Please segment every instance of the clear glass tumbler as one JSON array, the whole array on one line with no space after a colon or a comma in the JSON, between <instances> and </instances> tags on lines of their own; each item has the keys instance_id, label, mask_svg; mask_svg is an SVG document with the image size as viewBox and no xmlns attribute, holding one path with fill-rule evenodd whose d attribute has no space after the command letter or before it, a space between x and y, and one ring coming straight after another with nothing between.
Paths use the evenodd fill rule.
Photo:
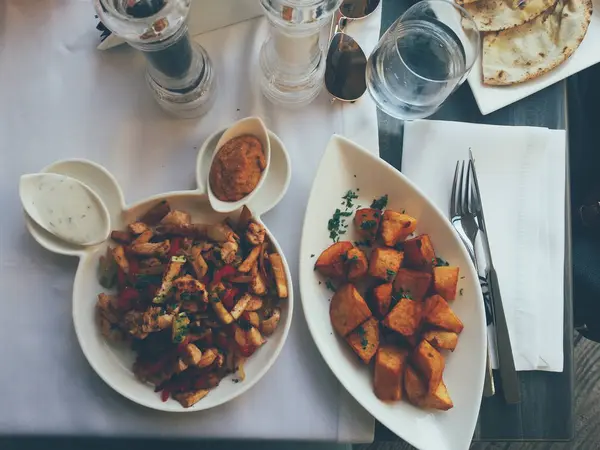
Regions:
<instances>
[{"instance_id":1,"label":"clear glass tumbler","mask_svg":"<svg viewBox=\"0 0 600 450\"><path fill-rule=\"evenodd\" d=\"M448 97L466 78L479 55L481 46L479 32L470 15L461 7L453 2L444 0L423 0L411 7L392 25L382 37L368 61L367 68L367 82L368 90L380 109L394 117L405 120L413 120L427 117L434 113Z\"/></svg>"}]
</instances>

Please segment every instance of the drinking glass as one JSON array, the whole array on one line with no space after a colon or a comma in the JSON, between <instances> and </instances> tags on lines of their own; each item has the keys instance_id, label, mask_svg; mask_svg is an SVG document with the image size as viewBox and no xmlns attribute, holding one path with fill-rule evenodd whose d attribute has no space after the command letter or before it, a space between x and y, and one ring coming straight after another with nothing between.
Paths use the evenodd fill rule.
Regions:
<instances>
[{"instance_id":1,"label":"drinking glass","mask_svg":"<svg viewBox=\"0 0 600 450\"><path fill-rule=\"evenodd\" d=\"M458 88L467 77L480 52L480 36L476 25L470 15L461 7L453 2L442 0L423 0L411 7L392 25L382 37L368 61L366 73L368 90L380 109L397 119L412 120L427 117L434 113L454 90Z\"/></svg>"}]
</instances>

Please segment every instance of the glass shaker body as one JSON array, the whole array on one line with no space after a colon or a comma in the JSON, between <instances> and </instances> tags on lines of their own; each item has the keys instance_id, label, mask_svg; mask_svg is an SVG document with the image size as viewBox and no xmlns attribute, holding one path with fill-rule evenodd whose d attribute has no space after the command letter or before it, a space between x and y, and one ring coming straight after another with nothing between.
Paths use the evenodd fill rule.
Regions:
<instances>
[{"instance_id":1,"label":"glass shaker body","mask_svg":"<svg viewBox=\"0 0 600 450\"><path fill-rule=\"evenodd\" d=\"M260 52L261 86L264 95L272 102L290 107L299 107L307 105L317 97L322 88L325 65L323 32L326 25L330 25L332 16L343 0L260 0L270 26L270 35L263 45Z\"/></svg>"},{"instance_id":2,"label":"glass shaker body","mask_svg":"<svg viewBox=\"0 0 600 450\"><path fill-rule=\"evenodd\" d=\"M210 60L204 49L192 41L189 35L186 22L190 7L190 0L94 0L98 16L105 26L144 54L148 63L146 75L147 82L156 100L164 109L177 116L186 118L199 116L207 112L213 104L216 87L216 81Z\"/></svg>"}]
</instances>

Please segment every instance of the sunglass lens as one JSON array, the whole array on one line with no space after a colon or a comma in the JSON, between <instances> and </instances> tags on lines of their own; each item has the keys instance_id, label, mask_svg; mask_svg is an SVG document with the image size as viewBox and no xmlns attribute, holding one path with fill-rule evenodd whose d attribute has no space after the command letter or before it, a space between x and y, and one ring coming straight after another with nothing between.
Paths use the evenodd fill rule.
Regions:
<instances>
[{"instance_id":1,"label":"sunglass lens","mask_svg":"<svg viewBox=\"0 0 600 450\"><path fill-rule=\"evenodd\" d=\"M381 0L345 0L340 7L340 10L343 15L348 18L358 19L366 16L372 13L376 9L379 4Z\"/></svg>"},{"instance_id":2,"label":"sunglass lens","mask_svg":"<svg viewBox=\"0 0 600 450\"><path fill-rule=\"evenodd\" d=\"M333 96L346 101L352 101L356 100L362 96L366 90L366 69L367 59L362 49L354 39L343 33L338 33L334 37L330 45L326 62L325 81L325 85L327 89Z\"/></svg>"}]
</instances>

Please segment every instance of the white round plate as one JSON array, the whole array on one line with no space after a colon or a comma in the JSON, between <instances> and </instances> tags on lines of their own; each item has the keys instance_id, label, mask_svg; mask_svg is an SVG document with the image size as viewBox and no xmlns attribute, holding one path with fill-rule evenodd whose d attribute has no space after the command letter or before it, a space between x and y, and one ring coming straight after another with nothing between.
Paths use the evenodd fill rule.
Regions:
<instances>
[{"instance_id":1,"label":"white round plate","mask_svg":"<svg viewBox=\"0 0 600 450\"><path fill-rule=\"evenodd\" d=\"M334 135L328 145L320 164L310 195L304 223L300 254L300 289L303 309L313 338L326 362L342 384L359 403L379 421L404 440L421 450L468 450L475 428L482 397L486 351L486 324L481 291L477 275L459 238L444 215L420 190L398 171L384 161L345 138ZM373 393L372 368L361 363L347 344L334 333L329 316L329 300L333 294L314 270L315 258L331 244L327 224L336 208L340 208L341 198L346 192L358 189L359 197L354 201L356 205L369 206L372 200L385 194L389 196L389 208L399 211L404 209L418 220L417 232L429 234L437 254L461 269L458 288L463 294L450 304L465 325L455 351L446 356L445 382L455 406L447 412L417 409L404 400L393 403L382 402ZM348 217L349 232L340 239L359 240L353 233L352 217Z\"/></svg>"},{"instance_id":2,"label":"white round plate","mask_svg":"<svg viewBox=\"0 0 600 450\"><path fill-rule=\"evenodd\" d=\"M280 246L267 228L267 233L284 262L289 290L289 298L281 303L282 315L280 325L267 342L244 364L245 380L236 384L231 381L232 376L228 376L202 400L189 408L184 408L172 398L163 403L159 394L154 392L153 386L140 382L131 370L136 355L127 347L107 343L98 329L95 313L96 295L106 290L99 284L97 275L99 259L105 252L109 241L92 247L80 247L61 241L35 224L26 216L27 228L35 239L44 247L52 252L79 257L80 261L76 272L73 290L73 316L75 331L84 354L92 367L108 385L125 397L141 405L158 410L173 412L190 412L208 409L225 403L239 396L256 384L275 362L286 340L292 320L293 304L293 285L287 262ZM229 217L235 220L239 215L240 210L227 214L216 213L210 206L207 196L201 190L193 191L173 192L155 196L131 206L125 206L123 194L114 177L102 166L87 160L69 160L57 162L45 168L43 172L58 173L70 176L83 182L96 192L105 204L110 214L113 229L122 229L158 201L168 200L172 208L184 210L191 213L193 222L215 223ZM281 199L289 183L289 159L282 143L275 135L271 135L273 139L271 145L277 154L280 173L267 175L273 185L279 181L277 192L261 192L269 183L267 179L256 198L257 206L268 205L269 209L277 203L273 197ZM265 210L255 210L250 206L255 218L259 221Z\"/></svg>"}]
</instances>

